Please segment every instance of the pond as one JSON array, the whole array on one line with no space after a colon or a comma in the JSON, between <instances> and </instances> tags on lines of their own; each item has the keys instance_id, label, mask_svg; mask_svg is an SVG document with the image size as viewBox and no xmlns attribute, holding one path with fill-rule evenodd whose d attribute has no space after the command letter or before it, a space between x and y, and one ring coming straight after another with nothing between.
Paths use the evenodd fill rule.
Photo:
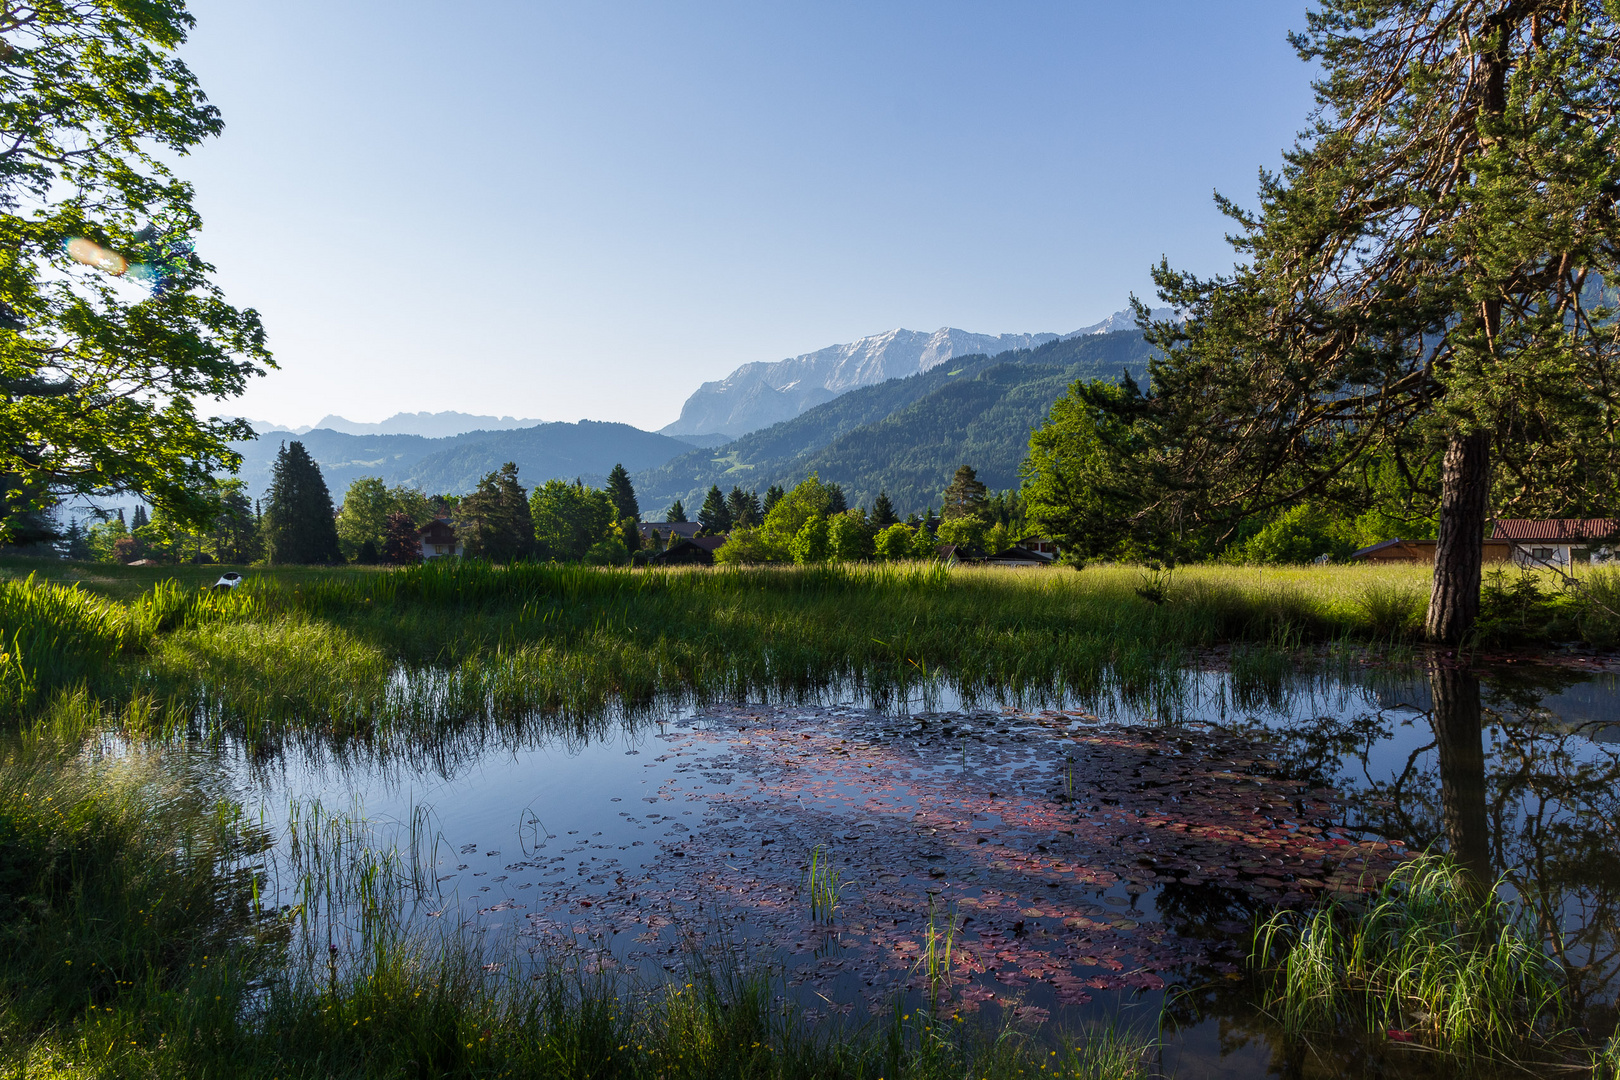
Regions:
<instances>
[{"instance_id":1,"label":"pond","mask_svg":"<svg viewBox=\"0 0 1620 1080\"><path fill-rule=\"evenodd\" d=\"M686 976L694 964L769 971L807 1019L857 1022L924 1005L943 1018L1015 1024L1056 1035L1107 1022L1152 1032L1164 1015L1163 1069L1178 1076L1357 1075L1399 1048L1369 1042L1305 1046L1286 1040L1257 1008L1244 961L1255 916L1282 906L1301 907L1375 883L1411 852L1442 848L1528 904L1569 975L1570 994L1584 1021L1606 1032L1615 995L1620 767L1620 681L1596 665L1394 668L1349 664L1257 673L1230 668L1178 671L1161 684L1034 708L958 700L943 683L907 708L834 693L821 701L679 707L554 735L465 733L438 746L395 747L342 758L312 747L261 759L223 750L236 790L278 836L347 830L349 841L398 849L409 919L422 926L462 927L507 966L570 964L643 981ZM337 912L308 929L332 949L348 948L353 913ZM271 878L282 903L308 902L308 881L289 873Z\"/></svg>"}]
</instances>

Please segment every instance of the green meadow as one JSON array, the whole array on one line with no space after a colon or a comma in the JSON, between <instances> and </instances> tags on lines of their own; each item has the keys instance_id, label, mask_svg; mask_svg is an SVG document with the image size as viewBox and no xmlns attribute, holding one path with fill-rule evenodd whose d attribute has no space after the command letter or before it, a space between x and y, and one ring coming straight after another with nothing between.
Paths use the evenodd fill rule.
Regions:
<instances>
[{"instance_id":1,"label":"green meadow","mask_svg":"<svg viewBox=\"0 0 1620 1080\"><path fill-rule=\"evenodd\" d=\"M808 698L851 689L894 703L948 687L967 701L1045 701L1117 692L1146 700L1190 663L1222 662L1262 680L1311 656L1411 658L1426 596L1427 572L1414 567L979 569L910 564L651 571L526 564L449 563L397 570L250 570L237 590L211 590L220 568L131 568L11 559L0 564L0 705L8 730L0 749L0 1076L247 1076L910 1077L1054 1075L1096 1079L1150 1075L1151 1048L1136 1034L1083 1031L1056 1044L1020 1032L934 1022L924 1008L834 1030L801 1025L775 1001L770 983L722 972L632 992L573 970L526 977L456 933L426 936L400 923L400 867L316 838L302 856L311 892L365 911L360 946L337 960L294 944L297 913L266 906L253 866L273 838L204 777L163 767L164 748L232 739L267 755L294 743L342 751L417 752L500 734L601 731L611 717L655 712L671 702ZM1374 994L1378 1016L1413 1008L1385 986L1401 968L1334 961L1328 929L1357 923L1330 911L1315 931L1277 923L1257 954L1287 971L1279 1006L1301 1030ZM1480 648L1527 635L1590 646L1614 640L1613 581L1601 573L1578 588L1515 574L1489 585ZM1477 999L1510 1012L1545 987L1519 950L1507 972L1480 976ZM1475 1024L1494 1047L1509 1037L1487 1019ZM1402 898L1383 897L1386 924Z\"/></svg>"}]
</instances>

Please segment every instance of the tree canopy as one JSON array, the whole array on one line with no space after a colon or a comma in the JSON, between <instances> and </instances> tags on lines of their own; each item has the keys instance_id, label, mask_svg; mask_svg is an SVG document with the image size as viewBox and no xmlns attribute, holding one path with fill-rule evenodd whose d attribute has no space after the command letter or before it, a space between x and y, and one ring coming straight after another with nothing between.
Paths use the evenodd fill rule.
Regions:
<instances>
[{"instance_id":1,"label":"tree canopy","mask_svg":"<svg viewBox=\"0 0 1620 1080\"><path fill-rule=\"evenodd\" d=\"M201 226L189 185L175 177L166 164L222 130L222 121L176 53L193 23L181 0L62 0L0 9L0 542L27 526L28 514L67 494L137 493L171 518L203 528L219 506L213 474L237 465L229 440L253 437L244 421L200 418L194 402L235 396L271 361L257 312L230 307L209 278L213 268L192 252L191 239Z\"/></svg>"},{"instance_id":2,"label":"tree canopy","mask_svg":"<svg viewBox=\"0 0 1620 1080\"><path fill-rule=\"evenodd\" d=\"M1316 112L1278 174L1263 174L1257 211L1217 199L1237 228L1233 240L1242 261L1232 274L1204 280L1160 264L1154 274L1161 298L1189 319L1152 324L1146 337L1162 354L1150 363L1150 392L1109 399L1097 392L1072 393L1071 437L1090 442L1091 495L1067 495L1080 513L1117 511L1127 519L1112 538L1187 548L1232 535L1239 523L1313 497L1366 506L1369 476L1388 462L1414 487L1437 476L1438 554L1427 629L1436 640L1458 641L1478 611L1482 538L1489 509L1516 515L1594 513L1610 506L1620 451L1615 435L1615 334L1603 281L1615 280L1620 35L1612 9L1592 0L1373 0L1321 0L1292 42L1303 59L1320 64ZM1106 411L1112 420L1080 416L1082 408Z\"/></svg>"}]
</instances>

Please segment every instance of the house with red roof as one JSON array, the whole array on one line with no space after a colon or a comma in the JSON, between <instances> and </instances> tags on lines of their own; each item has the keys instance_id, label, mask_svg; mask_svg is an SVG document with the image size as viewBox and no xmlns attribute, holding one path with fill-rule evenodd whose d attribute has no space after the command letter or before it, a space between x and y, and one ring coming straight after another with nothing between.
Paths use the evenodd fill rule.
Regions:
<instances>
[{"instance_id":1,"label":"house with red roof","mask_svg":"<svg viewBox=\"0 0 1620 1080\"><path fill-rule=\"evenodd\" d=\"M1568 571L1576 561L1607 562L1614 558L1620 545L1620 524L1613 519L1501 519L1496 522L1490 539L1494 541L1505 541L1513 544L1513 561L1522 566L1541 566Z\"/></svg>"}]
</instances>

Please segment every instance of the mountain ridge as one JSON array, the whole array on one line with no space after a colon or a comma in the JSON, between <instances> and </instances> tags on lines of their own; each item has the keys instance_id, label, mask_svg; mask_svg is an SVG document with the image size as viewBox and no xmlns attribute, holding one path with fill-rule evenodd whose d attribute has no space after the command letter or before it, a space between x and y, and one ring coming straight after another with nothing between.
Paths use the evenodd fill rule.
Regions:
<instances>
[{"instance_id":1,"label":"mountain ridge","mask_svg":"<svg viewBox=\"0 0 1620 1080\"><path fill-rule=\"evenodd\" d=\"M658 431L674 437L712 432L738 437L797 416L856 388L924 372L956 358L974 355L994 356L1076 338L1135 328L1135 313L1126 308L1097 323L1066 334L1050 333L983 335L944 326L933 333L896 329L776 361L757 361L743 364L723 379L705 382L686 399L677 420ZM1170 312L1158 311L1155 316L1166 317Z\"/></svg>"}]
</instances>

